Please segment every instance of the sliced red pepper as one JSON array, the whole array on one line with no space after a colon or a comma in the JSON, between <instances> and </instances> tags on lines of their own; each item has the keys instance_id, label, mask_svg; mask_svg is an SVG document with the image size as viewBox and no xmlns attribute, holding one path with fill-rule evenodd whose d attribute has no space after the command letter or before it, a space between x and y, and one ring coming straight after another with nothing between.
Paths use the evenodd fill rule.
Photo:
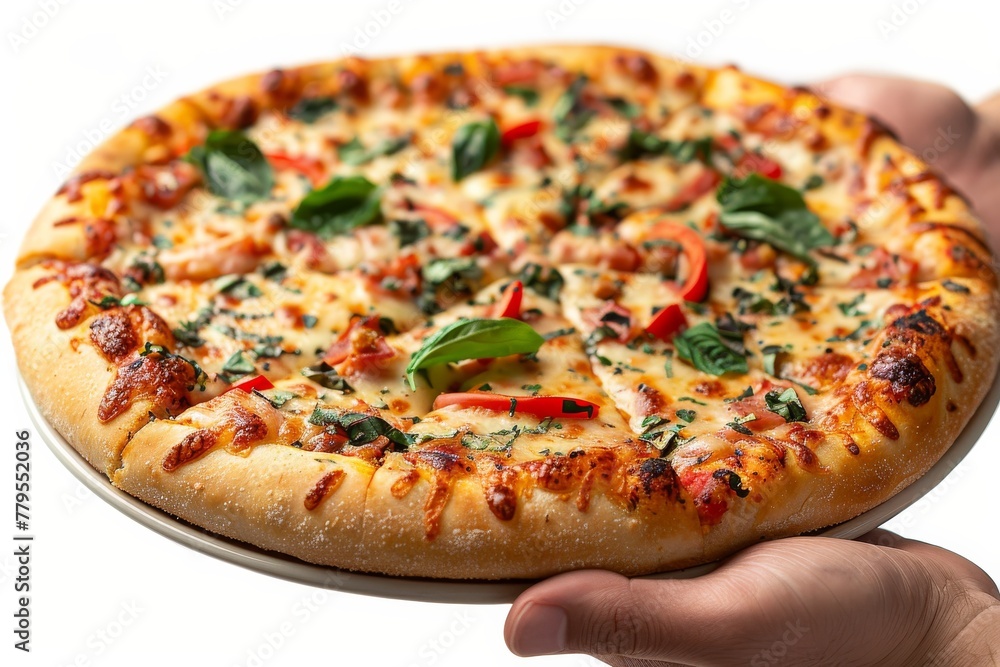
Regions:
<instances>
[{"instance_id":1,"label":"sliced red pepper","mask_svg":"<svg viewBox=\"0 0 1000 667\"><path fill-rule=\"evenodd\" d=\"M326 177L326 170L323 164L319 160L302 156L290 156L284 153L269 153L264 155L274 168L279 170L284 169L291 169L299 172L306 176L314 186L319 185L325 181Z\"/></svg>"},{"instance_id":2,"label":"sliced red pepper","mask_svg":"<svg viewBox=\"0 0 1000 667\"><path fill-rule=\"evenodd\" d=\"M673 241L679 244L688 262L688 277L678 291L680 298L686 301L699 302L704 299L708 291L708 267L707 254L703 239L699 234L686 225L671 221L660 221L651 228L649 238Z\"/></svg>"},{"instance_id":3,"label":"sliced red pepper","mask_svg":"<svg viewBox=\"0 0 1000 667\"><path fill-rule=\"evenodd\" d=\"M769 158L759 154L751 152L746 152L740 159L737 165L737 171L741 177L745 177L752 173L757 173L768 178L775 179L779 179L783 173L781 165Z\"/></svg>"},{"instance_id":4,"label":"sliced red pepper","mask_svg":"<svg viewBox=\"0 0 1000 667\"><path fill-rule=\"evenodd\" d=\"M541 126L541 121L536 119L520 123L504 130L501 135L501 143L505 148L509 148L515 141L522 139L531 137L537 134Z\"/></svg>"},{"instance_id":5,"label":"sliced red pepper","mask_svg":"<svg viewBox=\"0 0 1000 667\"><path fill-rule=\"evenodd\" d=\"M474 407L500 412L506 412L510 415L519 414L526 414L541 418L591 419L598 417L600 406L591 402L575 398L556 396L514 396L480 392L467 392L463 393L448 393L438 395L433 404L433 409L437 410L447 406Z\"/></svg>"},{"instance_id":6,"label":"sliced red pepper","mask_svg":"<svg viewBox=\"0 0 1000 667\"><path fill-rule=\"evenodd\" d=\"M714 169L704 168L695 178L684 185L670 201L666 203L665 208L669 211L679 211L689 206L702 196L716 188L721 181L719 174Z\"/></svg>"},{"instance_id":7,"label":"sliced red pepper","mask_svg":"<svg viewBox=\"0 0 1000 667\"><path fill-rule=\"evenodd\" d=\"M396 352L385 340L379 322L379 316L369 316L355 319L350 326L330 347L323 356L323 360L332 367L349 360L350 368L345 372L364 371L370 364L395 356Z\"/></svg>"},{"instance_id":8,"label":"sliced red pepper","mask_svg":"<svg viewBox=\"0 0 1000 667\"><path fill-rule=\"evenodd\" d=\"M675 334L689 326L681 307L677 304L670 304L659 311L645 328L646 332L661 340L669 342Z\"/></svg>"},{"instance_id":9,"label":"sliced red pepper","mask_svg":"<svg viewBox=\"0 0 1000 667\"><path fill-rule=\"evenodd\" d=\"M496 317L503 317L515 319L520 319L521 307L524 289L522 282L516 280L508 285L505 289L503 293L502 299L494 308L497 313Z\"/></svg>"},{"instance_id":10,"label":"sliced red pepper","mask_svg":"<svg viewBox=\"0 0 1000 667\"><path fill-rule=\"evenodd\" d=\"M274 388L274 385L264 376L259 375L252 377L243 379L235 383L223 392L224 393L234 390L240 390L249 393L254 390L261 391Z\"/></svg>"}]
</instances>

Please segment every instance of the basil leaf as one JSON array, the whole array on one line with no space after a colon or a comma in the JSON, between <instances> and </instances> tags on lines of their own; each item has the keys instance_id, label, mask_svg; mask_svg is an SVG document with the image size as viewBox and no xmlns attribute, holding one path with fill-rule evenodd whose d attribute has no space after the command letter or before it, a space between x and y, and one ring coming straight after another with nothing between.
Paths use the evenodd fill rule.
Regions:
<instances>
[{"instance_id":1,"label":"basil leaf","mask_svg":"<svg viewBox=\"0 0 1000 667\"><path fill-rule=\"evenodd\" d=\"M439 258L431 260L421 270L423 288L416 303L425 314L434 314L443 310L442 305L447 307L473 294L482 276L482 270L472 257L465 258Z\"/></svg>"},{"instance_id":2,"label":"basil leaf","mask_svg":"<svg viewBox=\"0 0 1000 667\"><path fill-rule=\"evenodd\" d=\"M529 288L537 293L555 301L559 301L559 296L565 282L563 277L555 268L542 266L536 263L528 263L523 266L519 273L518 278L525 288Z\"/></svg>"},{"instance_id":3,"label":"basil leaf","mask_svg":"<svg viewBox=\"0 0 1000 667\"><path fill-rule=\"evenodd\" d=\"M521 321L508 318L460 320L449 324L423 343L422 347L413 354L406 370L406 376L412 391L416 388L414 377L415 371L442 364L469 359L493 358L517 354L532 354L538 351L544 340L531 326Z\"/></svg>"},{"instance_id":4,"label":"basil leaf","mask_svg":"<svg viewBox=\"0 0 1000 667\"><path fill-rule=\"evenodd\" d=\"M500 144L500 135L499 130L494 120L491 118L485 121L469 123L459 128L452 141L452 179L457 182L469 175L481 169L495 157L499 150Z\"/></svg>"},{"instance_id":5,"label":"basil leaf","mask_svg":"<svg viewBox=\"0 0 1000 667\"><path fill-rule=\"evenodd\" d=\"M302 369L301 374L305 377L326 388L342 391L346 394L354 391L345 379L339 375L335 369L325 362L321 361L318 364Z\"/></svg>"},{"instance_id":6,"label":"basil leaf","mask_svg":"<svg viewBox=\"0 0 1000 667\"><path fill-rule=\"evenodd\" d=\"M525 105L529 107L536 106L539 100L539 94L536 90L527 87L510 85L503 88L504 92L508 95L515 96L521 98Z\"/></svg>"},{"instance_id":7,"label":"basil leaf","mask_svg":"<svg viewBox=\"0 0 1000 667\"><path fill-rule=\"evenodd\" d=\"M707 164L711 159L712 141L711 136L695 140L681 140L677 141L662 139L654 135L632 128L627 141L622 151L622 157L626 160L633 160L646 155L660 156L667 155L682 163L689 163L696 159Z\"/></svg>"},{"instance_id":8,"label":"basil leaf","mask_svg":"<svg viewBox=\"0 0 1000 667\"><path fill-rule=\"evenodd\" d=\"M811 249L835 244L835 238L823 225L818 216L808 209L800 192L755 173L744 179L727 178L717 191L717 199L723 208L719 219L723 226L740 236L765 242L813 266L817 264L809 253Z\"/></svg>"},{"instance_id":9,"label":"basil leaf","mask_svg":"<svg viewBox=\"0 0 1000 667\"><path fill-rule=\"evenodd\" d=\"M227 359L221 369L223 373L234 375L244 375L252 373L256 370L254 364L244 355L243 351L237 351Z\"/></svg>"},{"instance_id":10,"label":"basil leaf","mask_svg":"<svg viewBox=\"0 0 1000 667\"><path fill-rule=\"evenodd\" d=\"M362 176L335 177L324 187L311 191L299 204L293 212L288 225L294 228L315 233L324 238L328 238L347 233L356 228L375 222L381 217L380 203L381 191L372 183Z\"/></svg>"},{"instance_id":11,"label":"basil leaf","mask_svg":"<svg viewBox=\"0 0 1000 667\"><path fill-rule=\"evenodd\" d=\"M327 113L337 108L337 103L332 97L312 97L310 98L303 98L288 111L288 115L292 118L302 122L311 124Z\"/></svg>"},{"instance_id":12,"label":"basil leaf","mask_svg":"<svg viewBox=\"0 0 1000 667\"><path fill-rule=\"evenodd\" d=\"M556 102L553 108L553 117L556 133L563 141L568 141L589 122L595 114L594 109L584 106L582 93L587 81L586 76L579 76Z\"/></svg>"},{"instance_id":13,"label":"basil leaf","mask_svg":"<svg viewBox=\"0 0 1000 667\"><path fill-rule=\"evenodd\" d=\"M765 394L765 401L768 410L777 414L784 418L786 422L800 422L807 421L806 412L794 388L789 387L783 391L775 390L770 391Z\"/></svg>"},{"instance_id":14,"label":"basil leaf","mask_svg":"<svg viewBox=\"0 0 1000 667\"><path fill-rule=\"evenodd\" d=\"M399 244L401 248L415 243L431 234L429 227L425 221L421 219L415 220L393 220L389 221L388 226L390 232L399 239Z\"/></svg>"},{"instance_id":15,"label":"basil leaf","mask_svg":"<svg viewBox=\"0 0 1000 667\"><path fill-rule=\"evenodd\" d=\"M310 424L327 426L331 425L341 428L346 434L352 446L364 445L373 442L381 436L385 437L392 443L405 449L416 442L416 437L401 431L385 420L376 416L352 412L346 412L340 413L334 410L321 408L317 405L308 420Z\"/></svg>"},{"instance_id":16,"label":"basil leaf","mask_svg":"<svg viewBox=\"0 0 1000 667\"><path fill-rule=\"evenodd\" d=\"M409 143L409 137L386 138L368 150L356 136L349 142L338 147L337 151L339 159L344 163L355 166L364 164L378 157L391 155L405 148Z\"/></svg>"},{"instance_id":17,"label":"basil leaf","mask_svg":"<svg viewBox=\"0 0 1000 667\"><path fill-rule=\"evenodd\" d=\"M215 130L210 133L203 145L192 147L185 159L202 170L209 192L244 204L267 198L274 184L272 168L256 144L240 131Z\"/></svg>"},{"instance_id":18,"label":"basil leaf","mask_svg":"<svg viewBox=\"0 0 1000 667\"><path fill-rule=\"evenodd\" d=\"M711 324L703 322L688 329L673 339L679 357L695 366L698 370L718 376L731 372L747 374L748 370L746 358L723 343L718 330Z\"/></svg>"}]
</instances>

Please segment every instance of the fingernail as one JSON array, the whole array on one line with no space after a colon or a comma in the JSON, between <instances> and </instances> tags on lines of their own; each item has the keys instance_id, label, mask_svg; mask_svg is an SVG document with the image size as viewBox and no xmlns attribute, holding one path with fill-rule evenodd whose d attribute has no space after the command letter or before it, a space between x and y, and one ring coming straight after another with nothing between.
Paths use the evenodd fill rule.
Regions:
<instances>
[{"instance_id":1,"label":"fingernail","mask_svg":"<svg viewBox=\"0 0 1000 667\"><path fill-rule=\"evenodd\" d=\"M558 653L566 648L567 625L568 621L565 611L559 607L533 603L529 603L523 610L515 625L513 648L514 652L522 656L544 655Z\"/></svg>"}]
</instances>

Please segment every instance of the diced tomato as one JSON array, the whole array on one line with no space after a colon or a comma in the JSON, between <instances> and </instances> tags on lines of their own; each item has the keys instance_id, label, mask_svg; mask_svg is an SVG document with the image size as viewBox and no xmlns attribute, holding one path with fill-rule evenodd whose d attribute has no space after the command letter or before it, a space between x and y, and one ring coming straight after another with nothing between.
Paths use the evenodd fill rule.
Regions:
<instances>
[{"instance_id":1,"label":"diced tomato","mask_svg":"<svg viewBox=\"0 0 1000 667\"><path fill-rule=\"evenodd\" d=\"M397 352L385 340L379 322L379 316L368 316L354 319L350 326L330 347L324 354L323 359L329 366L346 365L341 368L342 375L365 371L380 363L395 356Z\"/></svg>"},{"instance_id":2,"label":"diced tomato","mask_svg":"<svg viewBox=\"0 0 1000 667\"><path fill-rule=\"evenodd\" d=\"M541 121L536 119L517 124L504 130L501 135L501 144L505 147L509 148L515 141L531 137L536 135L541 127Z\"/></svg>"},{"instance_id":3,"label":"diced tomato","mask_svg":"<svg viewBox=\"0 0 1000 667\"><path fill-rule=\"evenodd\" d=\"M303 156L290 156L284 153L269 153L264 155L274 168L278 170L290 169L298 172L306 176L314 186L318 186L324 182L326 178L326 169L322 162L316 159Z\"/></svg>"},{"instance_id":4,"label":"diced tomato","mask_svg":"<svg viewBox=\"0 0 1000 667\"><path fill-rule=\"evenodd\" d=\"M414 295L419 291L422 281L420 268L421 264L419 257L413 253L397 257L387 264L380 264L367 269L365 275L373 288L391 295Z\"/></svg>"},{"instance_id":5,"label":"diced tomato","mask_svg":"<svg viewBox=\"0 0 1000 667\"><path fill-rule=\"evenodd\" d=\"M223 393L235 390L240 390L249 393L254 390L261 391L274 388L274 386L266 377L258 375L241 380L233 384L227 389Z\"/></svg>"},{"instance_id":6,"label":"diced tomato","mask_svg":"<svg viewBox=\"0 0 1000 667\"><path fill-rule=\"evenodd\" d=\"M694 503L701 525L714 525L720 521L728 508L728 504L725 495L729 485L714 476L713 471L686 471L678 476L681 485L694 499Z\"/></svg>"}]
</instances>

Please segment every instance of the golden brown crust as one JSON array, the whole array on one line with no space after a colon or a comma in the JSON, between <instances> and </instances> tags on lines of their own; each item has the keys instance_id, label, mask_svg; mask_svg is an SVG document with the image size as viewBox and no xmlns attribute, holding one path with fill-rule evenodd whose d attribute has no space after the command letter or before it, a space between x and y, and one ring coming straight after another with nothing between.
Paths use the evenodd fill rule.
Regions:
<instances>
[{"instance_id":1,"label":"golden brown crust","mask_svg":"<svg viewBox=\"0 0 1000 667\"><path fill-rule=\"evenodd\" d=\"M5 310L23 376L42 413L65 438L120 488L158 507L215 532L316 563L395 575L488 579L544 576L569 569L597 566L635 575L713 560L760 539L797 534L851 518L891 497L927 471L957 438L994 381L1000 342L1000 306L996 282L979 224L964 202L879 127L861 115L834 107L806 91L789 89L729 69L709 70L617 46L561 46L324 63L242 77L184 98L114 135L80 164L70 185L44 207L24 238L15 275L4 291ZM116 409L108 408L109 393L126 363L143 362L135 346L149 341L168 350L148 363L169 358L173 337L140 327L134 337L114 333L145 317L141 312L78 306L64 329L55 320L75 301L65 281L51 280L55 260L84 263L111 253L114 240L134 231L105 219L138 188L129 170L144 164L163 165L201 142L212 128L247 128L266 109L284 109L302 95L340 94L363 101L390 71L406 86L446 64L459 62L483 86L495 86L494 65L503 60L548 59L597 79L609 68L620 68L640 97L658 87L742 117L768 138L795 136L809 142L851 147L854 160L882 166L856 181L864 202L851 213L877 239L914 250L916 281L882 331L866 345L871 361L848 372L809 404L817 429L788 423L768 434L747 436L728 430L702 437L704 458L617 460L608 478L596 482L586 469L544 458L544 466L566 465L573 484L547 486L537 469L481 457L376 451L375 460L290 447L280 416L263 398L234 391L185 411L178 420L149 420L150 410L174 416L187 405L189 394L153 397L134 392ZM589 452L576 463L596 461L599 454Z\"/></svg>"}]
</instances>

